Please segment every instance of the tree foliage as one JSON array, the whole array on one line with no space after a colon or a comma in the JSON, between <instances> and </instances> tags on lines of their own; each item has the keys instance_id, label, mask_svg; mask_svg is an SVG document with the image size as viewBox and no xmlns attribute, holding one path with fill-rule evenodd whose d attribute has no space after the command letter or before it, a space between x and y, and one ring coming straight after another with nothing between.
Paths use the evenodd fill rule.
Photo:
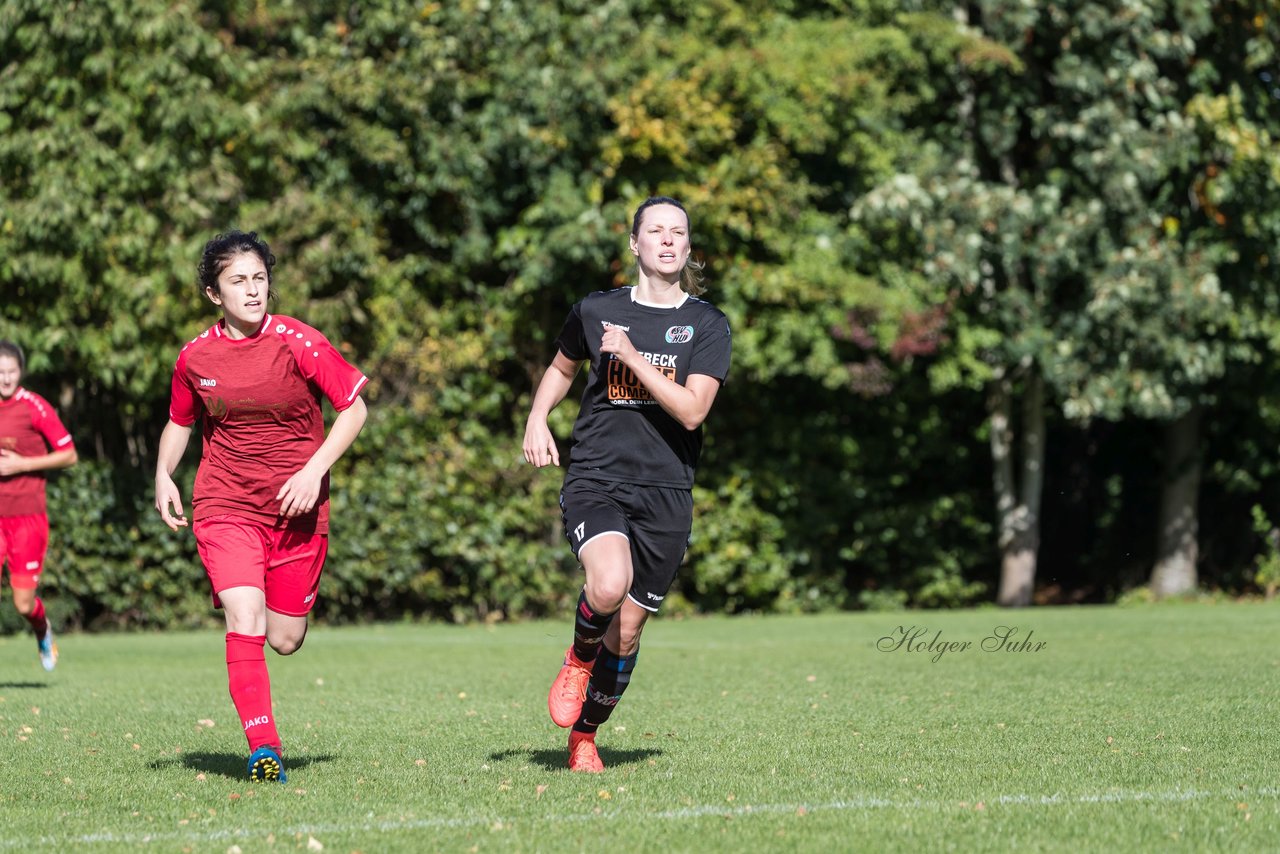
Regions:
<instances>
[{"instance_id":1,"label":"tree foliage","mask_svg":"<svg viewBox=\"0 0 1280 854\"><path fill-rule=\"evenodd\" d=\"M995 500L985 450L983 387L999 374L1032 366L1049 382L1049 430L1061 438L1105 418L1132 432L1204 400L1212 489L1239 496L1235 531L1250 531L1250 501L1276 489L1275 418L1250 403L1250 384L1275 382L1278 304L1267 278L1279 255L1275 3L1231 0L1210 7L1132 0L1117 10L1088 2L1049 7L972 3L967 27L947 2L715 0L685 8L643 0L438 3L210 0L62 3L12 0L0 8L0 329L30 351L29 384L56 401L90 463L54 478L54 583L71 617L99 625L196 622L208 614L191 544L152 523L148 482L178 346L218 316L193 284L202 242L229 226L259 230L278 257L276 311L305 317L370 375L371 422L336 474L334 537L320 611L331 620L427 614L456 620L551 613L566 604L579 580L559 529L556 474L523 465L518 442L526 408L567 308L584 294L631 280L625 237L634 206L654 192L681 197L692 210L695 252L708 264L712 300L730 315L735 339L734 369L710 420L691 547L676 599L696 608L738 610L961 604L989 594L997 567ZM1100 539L1061 569L1078 587L1098 581L1080 566L1119 561L1123 495L1093 521ZM1253 557L1217 547L1207 530L1218 579L1243 579ZM1085 460L1089 490L1111 481L1100 455ZM569 401L552 415L555 432L567 440L575 408ZM1051 499L1043 514L1072 520L1080 505ZM1233 444L1224 437L1241 418L1249 425Z\"/></svg>"}]
</instances>

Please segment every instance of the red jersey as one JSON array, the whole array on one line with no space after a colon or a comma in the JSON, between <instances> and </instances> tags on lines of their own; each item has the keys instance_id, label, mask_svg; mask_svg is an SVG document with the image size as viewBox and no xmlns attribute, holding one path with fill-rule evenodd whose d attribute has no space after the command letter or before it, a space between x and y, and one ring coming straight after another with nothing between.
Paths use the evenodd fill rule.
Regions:
<instances>
[{"instance_id":1,"label":"red jersey","mask_svg":"<svg viewBox=\"0 0 1280 854\"><path fill-rule=\"evenodd\" d=\"M171 385L170 420L185 427L202 418L203 448L192 497L194 521L224 513L259 518L276 525L328 533L328 475L324 477L316 507L309 513L287 521L279 515L281 503L276 497L283 484L306 464L325 439L321 394L340 412L352 405L368 378L345 360L320 332L294 318L268 314L256 334L239 340L227 337L222 320L186 345L177 359Z\"/></svg>"},{"instance_id":2,"label":"red jersey","mask_svg":"<svg viewBox=\"0 0 1280 854\"><path fill-rule=\"evenodd\" d=\"M74 447L72 438L49 403L39 395L20 387L9 399L0 401L0 448L14 451L23 456L42 456L53 451L63 451ZM16 516L46 513L45 473L41 471L0 477L0 516Z\"/></svg>"}]
</instances>

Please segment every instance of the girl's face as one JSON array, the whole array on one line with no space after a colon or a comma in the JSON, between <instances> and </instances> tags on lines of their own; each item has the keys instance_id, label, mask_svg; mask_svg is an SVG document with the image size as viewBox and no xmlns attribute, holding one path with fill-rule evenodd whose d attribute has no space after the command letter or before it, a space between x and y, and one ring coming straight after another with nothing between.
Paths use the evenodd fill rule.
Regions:
<instances>
[{"instance_id":1,"label":"girl's face","mask_svg":"<svg viewBox=\"0 0 1280 854\"><path fill-rule=\"evenodd\" d=\"M17 359L10 355L0 355L0 399L8 400L15 394L20 384L22 372Z\"/></svg>"},{"instance_id":2,"label":"girl's face","mask_svg":"<svg viewBox=\"0 0 1280 854\"><path fill-rule=\"evenodd\" d=\"M269 283L266 267L256 253L248 252L235 255L218 276L218 289L207 288L206 293L211 301L222 308L227 329L240 333L232 337L247 337L257 332L266 314Z\"/></svg>"},{"instance_id":3,"label":"girl's face","mask_svg":"<svg viewBox=\"0 0 1280 854\"><path fill-rule=\"evenodd\" d=\"M658 204L644 210L637 233L631 236L630 247L644 273L671 281L677 280L690 255L691 249L687 216L682 210L670 204Z\"/></svg>"}]
</instances>

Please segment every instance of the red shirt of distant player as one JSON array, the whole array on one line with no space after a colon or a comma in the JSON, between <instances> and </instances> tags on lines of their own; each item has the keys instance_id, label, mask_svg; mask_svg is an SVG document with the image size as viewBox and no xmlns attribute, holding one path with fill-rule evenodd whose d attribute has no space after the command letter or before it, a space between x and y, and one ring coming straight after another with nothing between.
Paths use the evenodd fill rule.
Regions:
<instances>
[{"instance_id":1,"label":"red shirt of distant player","mask_svg":"<svg viewBox=\"0 0 1280 854\"><path fill-rule=\"evenodd\" d=\"M338 412L347 409L368 379L345 360L320 332L294 318L268 314L256 334L239 340L228 337L221 321L184 346L173 373L170 419L180 426L190 426L201 417L203 450L193 492L193 521L224 514L254 517L276 525L328 533L328 476L324 478L316 507L308 514L287 520L280 516L277 495L283 484L306 464L325 439L320 397L327 397Z\"/></svg>"},{"instance_id":2,"label":"red shirt of distant player","mask_svg":"<svg viewBox=\"0 0 1280 854\"><path fill-rule=\"evenodd\" d=\"M19 387L8 400L0 400L0 448L14 451L23 456L42 456L48 453L67 450L74 447L72 438L49 403L39 395ZM46 514L45 476L43 472L32 472L0 477L0 516L17 516Z\"/></svg>"}]
</instances>

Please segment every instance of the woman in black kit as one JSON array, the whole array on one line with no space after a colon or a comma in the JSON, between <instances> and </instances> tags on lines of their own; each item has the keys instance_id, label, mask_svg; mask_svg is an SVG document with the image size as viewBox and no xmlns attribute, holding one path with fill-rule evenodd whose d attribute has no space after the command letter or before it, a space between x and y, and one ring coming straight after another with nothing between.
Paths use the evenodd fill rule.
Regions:
<instances>
[{"instance_id":1,"label":"woman in black kit","mask_svg":"<svg viewBox=\"0 0 1280 854\"><path fill-rule=\"evenodd\" d=\"M724 314L702 298L698 265L690 263L690 219L681 202L662 196L647 199L634 214L629 247L637 262L636 285L592 293L572 308L557 341L558 350L535 393L522 446L526 460L537 467L560 463L547 420L550 411L565 398L582 362L590 362L590 373L573 432L570 460L560 498L567 539L584 569L585 583L577 604L574 637L547 699L551 717L560 727L571 727L568 765L573 771L603 772L595 744L596 729L608 719L632 677L645 620L658 610L672 583L689 541L692 519L692 485L702 443L702 425L730 368L731 346L729 327Z\"/></svg>"}]
</instances>

